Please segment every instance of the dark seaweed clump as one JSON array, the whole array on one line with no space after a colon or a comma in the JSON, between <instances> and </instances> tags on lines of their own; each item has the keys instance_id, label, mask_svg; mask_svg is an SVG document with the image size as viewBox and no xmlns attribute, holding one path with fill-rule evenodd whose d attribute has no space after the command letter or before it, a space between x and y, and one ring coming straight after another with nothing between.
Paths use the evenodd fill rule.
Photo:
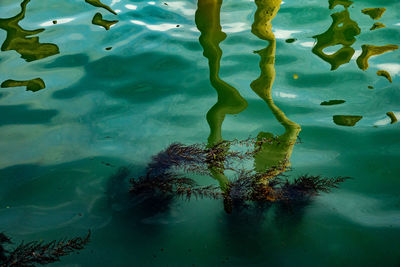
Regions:
<instances>
[{"instance_id":1,"label":"dark seaweed clump","mask_svg":"<svg viewBox=\"0 0 400 267\"><path fill-rule=\"evenodd\" d=\"M6 247L12 245L11 239L4 234L0 232L0 267L9 267L13 266L18 267L32 267L36 264L44 265L56 262L60 260L60 257L68 255L78 250L82 250L86 244L90 241L91 232L89 231L85 237L78 237L71 239L63 239L58 241L56 240L46 243L37 241L33 241L28 243L22 243L14 249L10 250Z\"/></svg>"},{"instance_id":2,"label":"dark seaweed clump","mask_svg":"<svg viewBox=\"0 0 400 267\"><path fill-rule=\"evenodd\" d=\"M350 177L343 177L329 178L320 176L304 175L291 180L284 175L288 170L288 161L283 161L280 166L272 167L263 172L243 169L241 163L250 159L260 151L256 148L263 146L250 138L243 141L224 142L212 147L196 144L188 146L176 143L171 145L165 150L154 156L148 165L146 175L131 179L131 195L144 197L167 196L171 198L176 197L184 198L188 200L194 198L223 199L225 211L231 213L233 209L240 209L247 208L254 204L270 204L277 203L284 206L292 206L298 203L306 203L322 192L329 192ZM226 169L233 171L236 178L229 182L226 189L213 185L201 186L194 180L187 177L190 172L209 176L211 172L223 174ZM227 151L232 145L255 146L255 150L251 152L245 151Z\"/></svg>"}]
</instances>

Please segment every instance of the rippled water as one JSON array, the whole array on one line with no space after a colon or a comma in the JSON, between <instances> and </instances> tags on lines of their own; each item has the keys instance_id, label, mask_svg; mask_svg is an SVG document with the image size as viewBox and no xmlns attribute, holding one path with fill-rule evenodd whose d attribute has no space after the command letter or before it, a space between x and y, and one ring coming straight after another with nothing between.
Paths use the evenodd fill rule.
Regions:
<instances>
[{"instance_id":1,"label":"rippled water","mask_svg":"<svg viewBox=\"0 0 400 267\"><path fill-rule=\"evenodd\" d=\"M55 0L1 0L0 5L0 80L3 84L0 93L0 232L6 232L17 243L23 240L47 240L84 234L88 229L92 229L92 241L82 253L66 257L54 266L308 266L398 266L400 262L400 159L399 124L394 121L400 114L400 54L397 48L400 38L400 1L359 0L352 4L347 1L307 0L290 1L198 0L154 2L119 0L103 0L110 10L92 5L82 0L59 1ZM167 210L141 206L129 199L129 182L112 179L119 167L129 166L133 176L143 175L152 156L177 141L184 144L205 143L212 145L224 140L269 136L277 135L284 144L283 149L269 150L256 159L255 169L265 168L286 157L291 167L289 178L304 174L353 177L329 193L323 193L300 211L280 212L277 207L264 212L262 219L250 213L225 214L223 201L175 199ZM365 8L386 7L386 12L377 21L361 12ZM218 184L213 178L196 177L200 184ZM388 71L393 82L376 73L380 70ZM366 53L378 50L382 54L370 57L367 66ZM387 27L369 30L375 22L382 23ZM102 19L112 21L102 27Z\"/></svg>"}]
</instances>

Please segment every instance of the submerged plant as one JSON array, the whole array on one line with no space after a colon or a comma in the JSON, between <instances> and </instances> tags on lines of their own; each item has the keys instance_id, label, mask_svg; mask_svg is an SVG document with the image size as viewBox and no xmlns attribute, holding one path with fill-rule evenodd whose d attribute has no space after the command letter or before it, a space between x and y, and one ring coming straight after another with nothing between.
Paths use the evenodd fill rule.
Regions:
<instances>
[{"instance_id":1,"label":"submerged plant","mask_svg":"<svg viewBox=\"0 0 400 267\"><path fill-rule=\"evenodd\" d=\"M5 246L12 244L11 239L4 234L0 232L0 267L7 267L16 266L21 267L28 267L35 266L35 264L39 264L43 265L53 263L59 261L60 257L68 255L78 250L82 250L86 244L90 241L91 232L89 231L85 237L78 237L71 239L63 239L58 241L56 240L46 243L39 241L34 241L27 243L22 243L12 250L8 250Z\"/></svg>"},{"instance_id":2,"label":"submerged plant","mask_svg":"<svg viewBox=\"0 0 400 267\"><path fill-rule=\"evenodd\" d=\"M340 184L350 178L346 177L328 178L316 176L303 175L291 181L283 174L287 172L287 161L283 161L277 166L271 167L262 172L258 172L240 167L245 161L250 159L260 151L256 148L261 145L254 139L250 138L242 141L226 141L210 148L204 145L195 144L188 146L181 144L173 144L153 157L147 168L146 175L130 180L131 184L130 191L132 195L144 197L164 196L184 198L188 200L194 198L223 199L225 209L229 214L235 208L249 207L251 203L283 203L288 204L308 200L322 192L329 192ZM212 175L210 165L223 171L224 166L230 166L229 170L235 173L236 178L229 182L225 188L212 185L200 186L194 179L186 177L191 173L195 173L203 175ZM255 151L240 150L227 152L223 147L236 145L243 146L249 146L254 143ZM271 139L267 139L263 142L275 142Z\"/></svg>"}]
</instances>

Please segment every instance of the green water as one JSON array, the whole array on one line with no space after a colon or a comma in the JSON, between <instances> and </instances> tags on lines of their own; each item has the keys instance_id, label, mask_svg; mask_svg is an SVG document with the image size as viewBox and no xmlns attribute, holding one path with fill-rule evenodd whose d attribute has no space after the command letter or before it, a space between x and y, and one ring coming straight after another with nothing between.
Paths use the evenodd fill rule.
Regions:
<instances>
[{"instance_id":1,"label":"green water","mask_svg":"<svg viewBox=\"0 0 400 267\"><path fill-rule=\"evenodd\" d=\"M396 50L400 40L400 2L393 0L324 1L306 0L290 1L198 0L154 2L119 0L94 1L72 0L0 0L0 83L0 231L8 234L15 241L46 240L83 235L91 228L92 240L85 250L61 259L57 266L400 266L400 156L399 123L390 123L400 116L400 50ZM257 138L278 136L280 146L265 146L254 158L254 169L259 173L285 159L288 178L304 174L352 177L330 193L323 193L300 211L284 212L273 206L260 216L253 211L236 214L226 214L222 200L174 200L168 208L142 206L130 198L128 181L110 179L120 167L129 166L133 176L143 175L152 156L175 142L186 144L202 143L211 146L223 140L245 139L250 136ZM210 168L210 177L196 177L199 183L220 185L223 190L231 177ZM381 18L374 20L362 9L386 7ZM392 82L376 73L380 70L388 71ZM387 27L370 30L378 21Z\"/></svg>"}]
</instances>

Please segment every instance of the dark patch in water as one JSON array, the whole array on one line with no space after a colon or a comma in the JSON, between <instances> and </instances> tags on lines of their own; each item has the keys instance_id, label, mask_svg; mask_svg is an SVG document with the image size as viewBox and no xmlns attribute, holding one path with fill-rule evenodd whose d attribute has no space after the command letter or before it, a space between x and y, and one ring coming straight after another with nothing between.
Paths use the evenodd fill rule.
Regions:
<instances>
[{"instance_id":1,"label":"dark patch in water","mask_svg":"<svg viewBox=\"0 0 400 267\"><path fill-rule=\"evenodd\" d=\"M342 104L346 102L345 100L331 100L322 102L321 103L320 105L335 105Z\"/></svg>"}]
</instances>

